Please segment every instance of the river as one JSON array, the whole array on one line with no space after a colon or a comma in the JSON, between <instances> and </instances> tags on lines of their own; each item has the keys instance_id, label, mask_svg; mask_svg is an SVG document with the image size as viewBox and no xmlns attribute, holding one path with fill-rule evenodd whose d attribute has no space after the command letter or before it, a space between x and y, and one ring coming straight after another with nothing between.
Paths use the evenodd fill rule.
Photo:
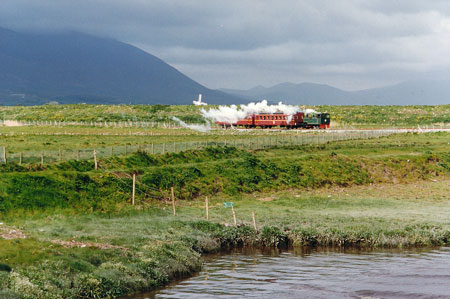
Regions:
<instances>
[{"instance_id":1,"label":"river","mask_svg":"<svg viewBox=\"0 0 450 299\"><path fill-rule=\"evenodd\" d=\"M450 248L367 251L352 249L302 249L298 248L284 251L273 250L267 251L245 249L235 250L226 254L207 256L204 267L196 276L174 283L163 289L150 293L132 297L136 299L151 298L314 298L450 298Z\"/></svg>"}]
</instances>

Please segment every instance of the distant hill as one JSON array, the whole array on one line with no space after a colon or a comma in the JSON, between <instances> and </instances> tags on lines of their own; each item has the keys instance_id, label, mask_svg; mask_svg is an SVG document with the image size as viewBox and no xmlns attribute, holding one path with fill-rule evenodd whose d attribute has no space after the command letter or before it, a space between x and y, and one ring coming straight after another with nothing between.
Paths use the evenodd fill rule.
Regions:
<instances>
[{"instance_id":1,"label":"distant hill","mask_svg":"<svg viewBox=\"0 0 450 299\"><path fill-rule=\"evenodd\" d=\"M217 104L243 103L242 99L217 90L211 90L194 81L160 59L133 46L111 39L101 38L74 32L55 34L42 34L20 33L0 28L0 105L26 104L31 105L54 101L62 103L77 103L81 102L107 104L129 103L138 104L192 104L192 100L196 99L200 92L205 102Z\"/></svg>"},{"instance_id":2,"label":"distant hill","mask_svg":"<svg viewBox=\"0 0 450 299\"><path fill-rule=\"evenodd\" d=\"M450 104L450 81L440 81L425 80L421 81L408 81L396 85L380 88L369 89L358 91L346 91L326 85L321 84L307 83L296 84L290 83L283 83L267 88L260 86L247 90L242 90L222 89L222 91L254 101L265 99L271 102L275 102L282 101L289 104L318 105L429 105Z\"/></svg>"},{"instance_id":3,"label":"distant hill","mask_svg":"<svg viewBox=\"0 0 450 299\"><path fill-rule=\"evenodd\" d=\"M436 80L417 80L415 81L406 81L392 86L370 89L354 92L352 93L365 104L384 105L431 105L450 104L450 81Z\"/></svg>"}]
</instances>

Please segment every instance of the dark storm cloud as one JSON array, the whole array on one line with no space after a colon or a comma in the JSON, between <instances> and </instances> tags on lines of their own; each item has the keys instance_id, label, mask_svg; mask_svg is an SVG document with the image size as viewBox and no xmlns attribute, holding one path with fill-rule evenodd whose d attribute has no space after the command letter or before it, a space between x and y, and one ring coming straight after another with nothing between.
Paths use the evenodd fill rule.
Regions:
<instances>
[{"instance_id":1,"label":"dark storm cloud","mask_svg":"<svg viewBox=\"0 0 450 299\"><path fill-rule=\"evenodd\" d=\"M200 82L211 87L233 87L244 88L259 84L271 85L284 81L313 81L332 84L348 88L359 88L387 84L416 77L422 74L439 73L450 66L450 2L442 0L420 1L345 0L337 1L314 0L306 1L287 0L278 2L251 0L232 1L188 0L94 0L86 1L48 0L36 1L14 0L3 0L0 4L0 26L21 30L42 30L47 31L74 30L112 37L138 46L162 58Z\"/></svg>"}]
</instances>

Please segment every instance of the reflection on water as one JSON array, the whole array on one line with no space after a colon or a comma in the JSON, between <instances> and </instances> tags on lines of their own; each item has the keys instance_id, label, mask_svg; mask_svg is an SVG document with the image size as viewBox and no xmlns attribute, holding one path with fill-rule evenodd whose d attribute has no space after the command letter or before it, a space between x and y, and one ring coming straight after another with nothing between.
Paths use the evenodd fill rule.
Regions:
<instances>
[{"instance_id":1,"label":"reflection on water","mask_svg":"<svg viewBox=\"0 0 450 299\"><path fill-rule=\"evenodd\" d=\"M422 250L395 250L373 251L319 249L313 250L297 249L285 251L275 251L241 250L215 256L208 257L202 271L196 276L152 293L138 296L133 298L275 298L325 298L450 298L450 248Z\"/></svg>"}]
</instances>

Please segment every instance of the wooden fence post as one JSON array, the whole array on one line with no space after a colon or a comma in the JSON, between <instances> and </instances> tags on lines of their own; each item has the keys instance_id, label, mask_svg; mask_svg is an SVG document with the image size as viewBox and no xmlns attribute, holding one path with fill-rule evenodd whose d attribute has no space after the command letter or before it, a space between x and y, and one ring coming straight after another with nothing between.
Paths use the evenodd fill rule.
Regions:
<instances>
[{"instance_id":1,"label":"wooden fence post","mask_svg":"<svg viewBox=\"0 0 450 299\"><path fill-rule=\"evenodd\" d=\"M59 148L59 152L58 153L59 157L59 161L62 161L62 155L61 148Z\"/></svg>"},{"instance_id":2,"label":"wooden fence post","mask_svg":"<svg viewBox=\"0 0 450 299\"><path fill-rule=\"evenodd\" d=\"M7 147L3 146L3 161L6 165L7 163L7 159L6 148Z\"/></svg>"},{"instance_id":3,"label":"wooden fence post","mask_svg":"<svg viewBox=\"0 0 450 299\"><path fill-rule=\"evenodd\" d=\"M171 195L172 199L173 211L173 215L176 216L176 207L174 193L174 189L175 188L171 187Z\"/></svg>"},{"instance_id":4,"label":"wooden fence post","mask_svg":"<svg viewBox=\"0 0 450 299\"><path fill-rule=\"evenodd\" d=\"M256 232L257 229L255 215L254 211L252 211L252 215L253 225Z\"/></svg>"},{"instance_id":5,"label":"wooden fence post","mask_svg":"<svg viewBox=\"0 0 450 299\"><path fill-rule=\"evenodd\" d=\"M94 150L93 152L94 156L94 162L95 170L99 169L98 168L97 157L97 153L95 149Z\"/></svg>"},{"instance_id":6,"label":"wooden fence post","mask_svg":"<svg viewBox=\"0 0 450 299\"><path fill-rule=\"evenodd\" d=\"M237 226L237 222L236 217L234 206L232 206L232 213L234 222L234 226Z\"/></svg>"},{"instance_id":7,"label":"wooden fence post","mask_svg":"<svg viewBox=\"0 0 450 299\"><path fill-rule=\"evenodd\" d=\"M137 174L133 173L132 180L132 205L135 205L135 195L136 179L136 175Z\"/></svg>"},{"instance_id":8,"label":"wooden fence post","mask_svg":"<svg viewBox=\"0 0 450 299\"><path fill-rule=\"evenodd\" d=\"M206 216L206 220L209 220L209 206L208 197L206 196L205 200Z\"/></svg>"},{"instance_id":9,"label":"wooden fence post","mask_svg":"<svg viewBox=\"0 0 450 299\"><path fill-rule=\"evenodd\" d=\"M23 154L21 151L19 154L19 165L21 165L23 161Z\"/></svg>"},{"instance_id":10,"label":"wooden fence post","mask_svg":"<svg viewBox=\"0 0 450 299\"><path fill-rule=\"evenodd\" d=\"M165 143L163 143L162 152L163 155L165 152Z\"/></svg>"},{"instance_id":11,"label":"wooden fence post","mask_svg":"<svg viewBox=\"0 0 450 299\"><path fill-rule=\"evenodd\" d=\"M42 151L41 154L41 164L43 167L44 163L44 151Z\"/></svg>"},{"instance_id":12,"label":"wooden fence post","mask_svg":"<svg viewBox=\"0 0 450 299\"><path fill-rule=\"evenodd\" d=\"M80 160L80 150L77 150L77 160Z\"/></svg>"},{"instance_id":13,"label":"wooden fence post","mask_svg":"<svg viewBox=\"0 0 450 299\"><path fill-rule=\"evenodd\" d=\"M151 147L151 154L154 154L154 145L152 142Z\"/></svg>"}]
</instances>

